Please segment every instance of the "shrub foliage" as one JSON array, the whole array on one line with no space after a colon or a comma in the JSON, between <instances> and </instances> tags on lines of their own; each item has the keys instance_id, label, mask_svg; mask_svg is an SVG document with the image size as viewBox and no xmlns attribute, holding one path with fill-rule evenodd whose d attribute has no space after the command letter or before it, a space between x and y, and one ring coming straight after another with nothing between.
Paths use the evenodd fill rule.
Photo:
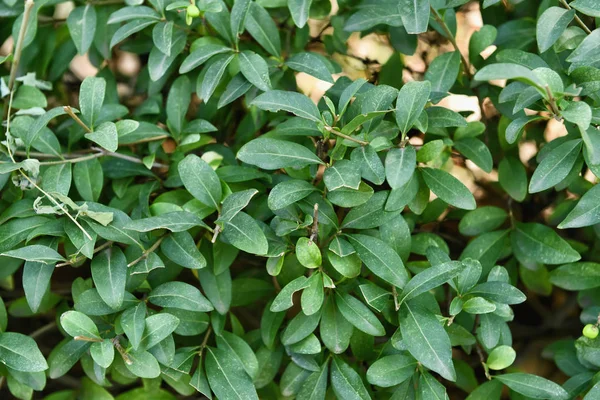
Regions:
<instances>
[{"instance_id":1,"label":"shrub foliage","mask_svg":"<svg viewBox=\"0 0 600 400\"><path fill-rule=\"evenodd\" d=\"M514 399L600 399L598 317L600 310L600 184L600 81L600 3L596 0L483 0L338 0L333 13L330 0L77 0L65 19L63 0L1 0L0 42L12 35L14 52L0 59L4 105L0 169L0 367L1 383L17 398L28 399L41 390L51 399L173 399L176 395L225 399L442 399L446 398L499 399L503 391ZM544 356L555 361L561 374L540 376L517 360L526 346L545 334ZM394 53L384 65L359 57L347 42L370 34L389 43ZM457 43L457 17L467 9L480 10L484 24L461 49ZM450 93L477 98L483 112L480 120L442 106ZM297 89L298 72L330 85L317 104ZM119 74L115 59L134 52L142 62L141 72L133 78ZM73 59L84 54L99 71L81 81L68 70ZM423 74L404 66L410 55L423 52L430 48ZM367 79L339 75L349 61L363 65ZM529 332L515 331L529 320Z\"/></svg>"}]
</instances>

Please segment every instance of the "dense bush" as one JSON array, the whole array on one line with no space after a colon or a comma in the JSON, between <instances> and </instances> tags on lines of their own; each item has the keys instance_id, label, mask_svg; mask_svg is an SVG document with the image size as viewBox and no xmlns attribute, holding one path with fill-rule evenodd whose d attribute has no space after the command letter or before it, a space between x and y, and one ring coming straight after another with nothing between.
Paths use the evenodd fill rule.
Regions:
<instances>
[{"instance_id":1,"label":"dense bush","mask_svg":"<svg viewBox=\"0 0 600 400\"><path fill-rule=\"evenodd\" d=\"M501 399L598 399L600 282L600 178L600 57L600 1L440 0L339 0L332 6L329 0L98 0L67 2L60 0L1 0L0 43L12 36L12 53L0 59L4 105L0 169L0 381L4 391L22 399L46 395L48 399L171 399L182 396L234 399L275 398L322 399ZM390 44L394 53L383 66L348 49L348 41L368 34ZM456 42L457 16L480 8L484 25L462 47ZM331 85L317 104L298 90L297 80L308 75ZM476 97L482 118L447 108L449 93ZM99 72L81 81L68 69L76 55L86 55ZM128 51L141 59L142 71L132 78L119 73L118 62ZM367 79L348 79L348 60L358 64ZM425 61L424 74L407 66L414 52ZM536 368L542 354L555 367Z\"/></svg>"}]
</instances>

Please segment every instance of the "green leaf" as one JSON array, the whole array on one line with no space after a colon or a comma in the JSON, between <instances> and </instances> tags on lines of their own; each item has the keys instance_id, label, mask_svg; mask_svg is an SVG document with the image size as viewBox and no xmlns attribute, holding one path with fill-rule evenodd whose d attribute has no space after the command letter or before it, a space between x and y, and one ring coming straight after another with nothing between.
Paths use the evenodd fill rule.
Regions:
<instances>
[{"instance_id":1,"label":"green leaf","mask_svg":"<svg viewBox=\"0 0 600 400\"><path fill-rule=\"evenodd\" d=\"M150 316L145 319L145 327L141 342L144 348L150 349L169 336L176 328L179 323L179 319L171 314L165 313L159 313Z\"/></svg>"},{"instance_id":2,"label":"green leaf","mask_svg":"<svg viewBox=\"0 0 600 400\"><path fill-rule=\"evenodd\" d=\"M185 75L175 80L172 85L167 98L166 112L167 114L167 124L172 133L177 136L182 133L185 123L185 118L189 107L191 94L190 87L190 81Z\"/></svg>"},{"instance_id":3,"label":"green leaf","mask_svg":"<svg viewBox=\"0 0 600 400\"><path fill-rule=\"evenodd\" d=\"M238 151L237 156L242 162L260 167L269 170L274 170L282 168L300 168L312 164L323 164L323 162L311 151L305 147L296 143L276 139L264 138L260 138L251 141L246 144Z\"/></svg>"},{"instance_id":4,"label":"green leaf","mask_svg":"<svg viewBox=\"0 0 600 400\"><path fill-rule=\"evenodd\" d=\"M376 361L368 368L366 376L369 383L380 387L390 387L398 385L408 380L413 375L418 362L412 356L405 354L395 354L382 357Z\"/></svg>"},{"instance_id":5,"label":"green leaf","mask_svg":"<svg viewBox=\"0 0 600 400\"><path fill-rule=\"evenodd\" d=\"M482 141L474 138L465 138L454 143L453 147L474 163L484 171L490 173L493 167L493 160L489 149Z\"/></svg>"},{"instance_id":6,"label":"green leaf","mask_svg":"<svg viewBox=\"0 0 600 400\"><path fill-rule=\"evenodd\" d=\"M92 344L90 348L90 354L96 364L103 368L109 368L114 360L115 350L113 343L110 339L105 339L101 342L97 342Z\"/></svg>"},{"instance_id":7,"label":"green leaf","mask_svg":"<svg viewBox=\"0 0 600 400\"><path fill-rule=\"evenodd\" d=\"M561 111L561 115L563 116L566 121L573 123L579 126L580 129L585 131L589 128L592 118L592 110L588 104L584 102L580 101L574 102L569 102L565 108Z\"/></svg>"},{"instance_id":8,"label":"green leaf","mask_svg":"<svg viewBox=\"0 0 600 400\"><path fill-rule=\"evenodd\" d=\"M594 66L600 59L600 46L598 46L600 35L600 30L596 29L590 34L589 33L579 45L567 58L568 62L574 63L585 66Z\"/></svg>"},{"instance_id":9,"label":"green leaf","mask_svg":"<svg viewBox=\"0 0 600 400\"><path fill-rule=\"evenodd\" d=\"M134 350L138 350L140 345L145 327L145 321L147 308L145 302L139 302L136 306L129 308L122 313L120 319L121 326Z\"/></svg>"},{"instance_id":10,"label":"green leaf","mask_svg":"<svg viewBox=\"0 0 600 400\"><path fill-rule=\"evenodd\" d=\"M186 230L182 232L177 232L167 236L161 243L160 248L163 254L169 259L177 264L190 269L200 269L206 267L206 260L197 248L193 238Z\"/></svg>"},{"instance_id":11,"label":"green leaf","mask_svg":"<svg viewBox=\"0 0 600 400\"><path fill-rule=\"evenodd\" d=\"M453 86L459 74L461 61L459 51L455 51L453 52L448 52L440 55L433 60L429 66L425 75L425 79L431 82L431 92L445 95Z\"/></svg>"},{"instance_id":12,"label":"green leaf","mask_svg":"<svg viewBox=\"0 0 600 400\"><path fill-rule=\"evenodd\" d=\"M459 274L462 268L462 264L458 261L450 261L428 268L414 276L404 287L397 300L401 303L414 298L419 295L443 284Z\"/></svg>"},{"instance_id":13,"label":"green leaf","mask_svg":"<svg viewBox=\"0 0 600 400\"><path fill-rule=\"evenodd\" d=\"M191 311L202 312L212 311L214 309L212 305L201 293L197 288L187 283L175 281L163 283L163 284L153 289L148 296L148 301L153 304L163 307L168 307Z\"/></svg>"},{"instance_id":14,"label":"green leaf","mask_svg":"<svg viewBox=\"0 0 600 400\"><path fill-rule=\"evenodd\" d=\"M71 338L67 338L60 343L53 349L48 358L49 369L48 376L52 379L58 378L66 374L75 364L89 348L92 344L89 342L72 340Z\"/></svg>"},{"instance_id":15,"label":"green leaf","mask_svg":"<svg viewBox=\"0 0 600 400\"><path fill-rule=\"evenodd\" d=\"M527 194L527 175L525 167L518 158L512 157L507 157L500 161L498 169L498 176L500 185L509 195L511 197L518 202L522 202L525 198Z\"/></svg>"},{"instance_id":16,"label":"green leaf","mask_svg":"<svg viewBox=\"0 0 600 400\"><path fill-rule=\"evenodd\" d=\"M180 74L186 73L194 69L203 64L215 55L232 52L232 48L218 44L209 43L198 48L191 52L183 61L179 69Z\"/></svg>"},{"instance_id":17,"label":"green leaf","mask_svg":"<svg viewBox=\"0 0 600 400\"><path fill-rule=\"evenodd\" d=\"M271 89L271 84L269 76L268 66L264 58L253 52L247 50L238 54L239 59L240 71L247 80L261 90L266 92Z\"/></svg>"},{"instance_id":18,"label":"green leaf","mask_svg":"<svg viewBox=\"0 0 600 400\"><path fill-rule=\"evenodd\" d=\"M486 363L488 367L493 370L501 370L507 368L512 365L516 357L516 353L512 347L506 345L502 345L495 348L488 356Z\"/></svg>"},{"instance_id":19,"label":"green leaf","mask_svg":"<svg viewBox=\"0 0 600 400\"><path fill-rule=\"evenodd\" d=\"M359 330L373 336L385 336L385 329L381 323L374 314L370 311L368 307L359 300L349 294L336 292L336 304L340 312L346 320Z\"/></svg>"},{"instance_id":20,"label":"green leaf","mask_svg":"<svg viewBox=\"0 0 600 400\"><path fill-rule=\"evenodd\" d=\"M297 27L302 28L305 26L309 16L309 13L312 2L312 0L288 0L287 4L293 20Z\"/></svg>"},{"instance_id":21,"label":"green leaf","mask_svg":"<svg viewBox=\"0 0 600 400\"><path fill-rule=\"evenodd\" d=\"M125 226L125 229L133 230L139 232L146 232L158 229L167 229L173 232L177 232L186 231L195 226L201 226L207 228L207 225L199 218L196 215L186 211L176 211L156 216L133 221Z\"/></svg>"},{"instance_id":22,"label":"green leaf","mask_svg":"<svg viewBox=\"0 0 600 400\"><path fill-rule=\"evenodd\" d=\"M59 261L66 261L58 252L49 247L40 245L30 245L18 249L5 252L0 254L2 256L20 259L30 262L37 262L47 264L55 263Z\"/></svg>"},{"instance_id":23,"label":"green leaf","mask_svg":"<svg viewBox=\"0 0 600 400\"><path fill-rule=\"evenodd\" d=\"M141 351L139 352L131 352L127 355L131 363L125 363L126 368L134 375L141 378L153 379L160 376L160 366L157 361L155 357L150 353L146 351Z\"/></svg>"},{"instance_id":24,"label":"green leaf","mask_svg":"<svg viewBox=\"0 0 600 400\"><path fill-rule=\"evenodd\" d=\"M349 346L353 330L353 325L345 319L337 307L331 296L326 301L323 311L320 326L320 337L327 349L335 354L342 354Z\"/></svg>"},{"instance_id":25,"label":"green leaf","mask_svg":"<svg viewBox=\"0 0 600 400\"><path fill-rule=\"evenodd\" d=\"M259 192L255 189L249 189L238 192L233 193L229 195L223 200L222 211L217 221L230 221L245 207L249 204L251 199Z\"/></svg>"},{"instance_id":26,"label":"green leaf","mask_svg":"<svg viewBox=\"0 0 600 400\"><path fill-rule=\"evenodd\" d=\"M385 165L385 174L388 183L393 190L401 187L407 183L411 178L416 167L417 156L414 147L410 145L406 146L407 147L391 149L386 156Z\"/></svg>"},{"instance_id":27,"label":"green leaf","mask_svg":"<svg viewBox=\"0 0 600 400\"><path fill-rule=\"evenodd\" d=\"M493 231L501 226L506 220L508 216L507 212L500 208L492 206L485 206L476 209L465 214L459 224L459 230L461 234L468 236L476 236L482 233Z\"/></svg>"},{"instance_id":28,"label":"green leaf","mask_svg":"<svg viewBox=\"0 0 600 400\"><path fill-rule=\"evenodd\" d=\"M273 301L270 307L270 312L279 312L287 310L293 306L293 297L294 293L307 287L308 287L308 279L303 275L288 283L277 295Z\"/></svg>"},{"instance_id":29,"label":"green leaf","mask_svg":"<svg viewBox=\"0 0 600 400\"><path fill-rule=\"evenodd\" d=\"M396 252L387 244L381 240L371 236L359 234L348 235L349 241L353 246L361 259L372 273L391 284L402 289L408 281L408 274L405 269L402 261Z\"/></svg>"},{"instance_id":30,"label":"green leaf","mask_svg":"<svg viewBox=\"0 0 600 400\"><path fill-rule=\"evenodd\" d=\"M212 60L210 65L207 68L205 73L198 76L197 93L200 99L202 99L205 103L209 101L222 78L228 66L235 56L232 54L228 55L222 54L224 55L219 55Z\"/></svg>"},{"instance_id":31,"label":"green leaf","mask_svg":"<svg viewBox=\"0 0 600 400\"><path fill-rule=\"evenodd\" d=\"M536 28L536 35L539 52L542 53L549 49L556 42L573 19L575 15L575 11L566 9L561 7L548 7L538 18Z\"/></svg>"},{"instance_id":32,"label":"green leaf","mask_svg":"<svg viewBox=\"0 0 600 400\"><path fill-rule=\"evenodd\" d=\"M372 399L365 387L359 374L351 367L338 357L334 357L331 366L331 382L334 392L338 398L347 399Z\"/></svg>"},{"instance_id":33,"label":"green leaf","mask_svg":"<svg viewBox=\"0 0 600 400\"><path fill-rule=\"evenodd\" d=\"M48 192L55 192L67 196L71 186L72 176L71 164L66 163L66 164L53 165L47 168L42 177L42 189Z\"/></svg>"},{"instance_id":34,"label":"green leaf","mask_svg":"<svg viewBox=\"0 0 600 400\"><path fill-rule=\"evenodd\" d=\"M32 312L36 313L39 309L50 286L50 281L55 268L54 265L44 263L27 261L24 265L23 272L23 287L28 304Z\"/></svg>"},{"instance_id":35,"label":"green leaf","mask_svg":"<svg viewBox=\"0 0 600 400\"><path fill-rule=\"evenodd\" d=\"M550 283L567 290L585 290L595 288L600 286L600 264L589 262L581 262L577 263L566 264L557 268L550 273Z\"/></svg>"},{"instance_id":36,"label":"green leaf","mask_svg":"<svg viewBox=\"0 0 600 400\"><path fill-rule=\"evenodd\" d=\"M8 367L17 371L26 372L38 372L48 370L48 365L45 360L36 343L31 337L19 333L9 332L0 333L0 361Z\"/></svg>"},{"instance_id":37,"label":"green leaf","mask_svg":"<svg viewBox=\"0 0 600 400\"><path fill-rule=\"evenodd\" d=\"M76 163L73 169L73 181L78 192L85 201L97 201L102 191L104 178L101 164L96 158L82 162Z\"/></svg>"},{"instance_id":38,"label":"green leaf","mask_svg":"<svg viewBox=\"0 0 600 400\"><path fill-rule=\"evenodd\" d=\"M96 339L100 339L100 334L96 325L87 315L77 311L67 311L61 315L60 322L63 329L72 337L82 337Z\"/></svg>"},{"instance_id":39,"label":"green leaf","mask_svg":"<svg viewBox=\"0 0 600 400\"><path fill-rule=\"evenodd\" d=\"M313 242L307 237L302 237L297 240L296 246L296 256L298 260L304 267L309 268L316 268L321 266L322 260L321 252L317 244Z\"/></svg>"},{"instance_id":40,"label":"green leaf","mask_svg":"<svg viewBox=\"0 0 600 400\"><path fill-rule=\"evenodd\" d=\"M293 70L306 73L316 78L326 82L335 83L327 66L321 58L315 54L310 52L302 52L295 54L286 61L286 65Z\"/></svg>"},{"instance_id":41,"label":"green leaf","mask_svg":"<svg viewBox=\"0 0 600 400\"><path fill-rule=\"evenodd\" d=\"M462 310L468 313L473 314L484 314L494 312L497 308L495 304L481 297L473 297L464 302L462 306Z\"/></svg>"},{"instance_id":42,"label":"green leaf","mask_svg":"<svg viewBox=\"0 0 600 400\"><path fill-rule=\"evenodd\" d=\"M279 31L275 23L268 12L256 2L252 2L250 9L246 17L245 27L250 34L265 50L275 57L279 57L281 52L281 45Z\"/></svg>"},{"instance_id":43,"label":"green leaf","mask_svg":"<svg viewBox=\"0 0 600 400\"><path fill-rule=\"evenodd\" d=\"M555 383L544 378L535 375L524 373L511 373L509 374L497 375L493 377L516 392L535 399L568 399L569 395L562 387Z\"/></svg>"},{"instance_id":44,"label":"green leaf","mask_svg":"<svg viewBox=\"0 0 600 400\"><path fill-rule=\"evenodd\" d=\"M198 271L198 275L202 289L215 309L219 314L224 315L228 312L231 304L232 292L231 274L228 269L216 275L208 268Z\"/></svg>"},{"instance_id":45,"label":"green leaf","mask_svg":"<svg viewBox=\"0 0 600 400\"><path fill-rule=\"evenodd\" d=\"M330 191L343 187L358 190L361 180L360 167L357 162L348 160L340 160L325 170L323 177L325 184Z\"/></svg>"},{"instance_id":46,"label":"green leaf","mask_svg":"<svg viewBox=\"0 0 600 400\"><path fill-rule=\"evenodd\" d=\"M430 399L449 400L449 398L445 387L435 378L432 375L425 371L420 375L419 380L419 387L421 390L421 395L425 398ZM460 382L458 385L460 386Z\"/></svg>"},{"instance_id":47,"label":"green leaf","mask_svg":"<svg viewBox=\"0 0 600 400\"><path fill-rule=\"evenodd\" d=\"M531 259L537 262L548 264L560 264L578 261L581 257L578 252L574 249L552 229L544 225L536 223L517 223L515 230L511 235L513 246L519 249Z\"/></svg>"},{"instance_id":48,"label":"green leaf","mask_svg":"<svg viewBox=\"0 0 600 400\"><path fill-rule=\"evenodd\" d=\"M460 114L444 107L432 106L425 109L427 117L428 128L437 128L460 127L467 127L467 122L464 117Z\"/></svg>"},{"instance_id":49,"label":"green leaf","mask_svg":"<svg viewBox=\"0 0 600 400\"><path fill-rule=\"evenodd\" d=\"M252 101L251 104L263 110L274 112L282 110L292 113L297 116L317 122L321 120L319 111L315 104L306 96L299 93L277 90L271 90L271 91L261 94Z\"/></svg>"},{"instance_id":50,"label":"green leaf","mask_svg":"<svg viewBox=\"0 0 600 400\"><path fill-rule=\"evenodd\" d=\"M156 47L163 53L168 56L172 55L171 54L174 25L173 20L166 22L160 22L154 26L152 33L153 42Z\"/></svg>"},{"instance_id":51,"label":"green leaf","mask_svg":"<svg viewBox=\"0 0 600 400\"><path fill-rule=\"evenodd\" d=\"M426 184L431 190L435 194L443 201L458 208L473 210L476 208L476 203L472 194L460 181L450 174L440 169L428 168L421 168L421 171Z\"/></svg>"},{"instance_id":52,"label":"green leaf","mask_svg":"<svg viewBox=\"0 0 600 400\"><path fill-rule=\"evenodd\" d=\"M600 222L600 185L595 185L583 195L577 204L566 217L558 226L559 229L576 228L595 225Z\"/></svg>"},{"instance_id":53,"label":"green leaf","mask_svg":"<svg viewBox=\"0 0 600 400\"><path fill-rule=\"evenodd\" d=\"M446 379L455 382L457 377L452 360L451 344L448 335L435 315L430 311L424 308L405 302L400 306L399 318L400 328L403 340L410 354L424 366L438 373Z\"/></svg>"},{"instance_id":54,"label":"green leaf","mask_svg":"<svg viewBox=\"0 0 600 400\"><path fill-rule=\"evenodd\" d=\"M580 12L589 16L596 17L600 17L600 5L594 0L576 0L568 4L573 8Z\"/></svg>"},{"instance_id":55,"label":"green leaf","mask_svg":"<svg viewBox=\"0 0 600 400\"><path fill-rule=\"evenodd\" d=\"M136 19L138 20L133 20L122 26L115 32L111 40L109 45L110 49L111 49L118 44L135 33L141 31L147 27L157 23L157 21L152 19L148 20L140 19Z\"/></svg>"},{"instance_id":56,"label":"green leaf","mask_svg":"<svg viewBox=\"0 0 600 400\"><path fill-rule=\"evenodd\" d=\"M118 134L116 126L113 122L103 122L90 133L86 133L85 136L88 139L96 143L108 151L113 152L117 151L118 147Z\"/></svg>"},{"instance_id":57,"label":"green leaf","mask_svg":"<svg viewBox=\"0 0 600 400\"><path fill-rule=\"evenodd\" d=\"M379 185L383 183L385 178L385 169L381 160L372 146L368 145L358 147L351 152L351 160L358 164L361 176L365 179L375 184Z\"/></svg>"},{"instance_id":58,"label":"green leaf","mask_svg":"<svg viewBox=\"0 0 600 400\"><path fill-rule=\"evenodd\" d=\"M576 162L583 144L580 138L575 140L570 140L551 150L544 158L535 171L531 179L529 186L529 193L535 193L540 192L556 185L566 178Z\"/></svg>"},{"instance_id":59,"label":"green leaf","mask_svg":"<svg viewBox=\"0 0 600 400\"><path fill-rule=\"evenodd\" d=\"M369 229L378 227L384 224L389 218L398 213L384 211L384 206L388 197L388 191L382 191L376 193L365 203L350 210L344 219L341 226L342 228L365 229ZM338 254L334 251L337 255L344 257L348 252ZM346 242L352 253L354 253L354 249Z\"/></svg>"},{"instance_id":60,"label":"green leaf","mask_svg":"<svg viewBox=\"0 0 600 400\"><path fill-rule=\"evenodd\" d=\"M134 18L145 19L152 19L157 21L160 19L160 15L153 9L149 7L143 6L130 6L128 7L124 7L112 13L109 18L107 22L109 24L113 24L134 19Z\"/></svg>"},{"instance_id":61,"label":"green leaf","mask_svg":"<svg viewBox=\"0 0 600 400\"><path fill-rule=\"evenodd\" d=\"M231 10L231 16L230 23L231 31L233 35L235 43L237 43L239 39L240 34L242 34L244 30L246 18L249 10L253 2L250 0L236 0Z\"/></svg>"},{"instance_id":62,"label":"green leaf","mask_svg":"<svg viewBox=\"0 0 600 400\"><path fill-rule=\"evenodd\" d=\"M292 179L278 183L270 192L268 198L268 205L271 210L279 210L298 202L311 194L311 193L317 189L310 183L302 180Z\"/></svg>"},{"instance_id":63,"label":"green leaf","mask_svg":"<svg viewBox=\"0 0 600 400\"><path fill-rule=\"evenodd\" d=\"M475 295L499 303L512 305L513 304L520 304L526 300L526 296L517 288L507 283L498 281L489 281L478 284L467 292L471 295Z\"/></svg>"},{"instance_id":64,"label":"green leaf","mask_svg":"<svg viewBox=\"0 0 600 400\"><path fill-rule=\"evenodd\" d=\"M399 9L403 11L401 15L403 25L407 33L412 34L418 34L426 31L429 23L430 9L430 0L401 0L398 5Z\"/></svg>"},{"instance_id":65,"label":"green leaf","mask_svg":"<svg viewBox=\"0 0 600 400\"><path fill-rule=\"evenodd\" d=\"M87 77L82 83L80 89L79 103L81 112L82 115L89 124L90 128L94 128L94 124L98 117L104 101L106 88L106 82L103 78Z\"/></svg>"},{"instance_id":66,"label":"green leaf","mask_svg":"<svg viewBox=\"0 0 600 400\"><path fill-rule=\"evenodd\" d=\"M482 68L475 74L474 78L479 81L487 81L505 79L512 79L520 81L538 88L540 88L544 86L542 81L534 74L532 70L522 65L510 63L497 63L488 65Z\"/></svg>"},{"instance_id":67,"label":"green leaf","mask_svg":"<svg viewBox=\"0 0 600 400\"><path fill-rule=\"evenodd\" d=\"M204 204L218 209L221 200L222 194L221 184L218 176L214 170L203 160L199 157L193 154L189 154L185 159L178 164L178 172L185 187L193 196Z\"/></svg>"},{"instance_id":68,"label":"green leaf","mask_svg":"<svg viewBox=\"0 0 600 400\"><path fill-rule=\"evenodd\" d=\"M96 255L91 264L91 272L94 283L102 300L110 307L116 310L120 308L123 303L128 272L127 261L123 253L119 247L114 246Z\"/></svg>"},{"instance_id":69,"label":"green leaf","mask_svg":"<svg viewBox=\"0 0 600 400\"><path fill-rule=\"evenodd\" d=\"M397 124L402 134L405 136L416 122L429 98L431 90L431 84L427 81L420 82L416 81L412 81L405 84L398 93L395 115ZM429 2L426 0L420 0L417 2Z\"/></svg>"},{"instance_id":70,"label":"green leaf","mask_svg":"<svg viewBox=\"0 0 600 400\"><path fill-rule=\"evenodd\" d=\"M96 24L97 20L95 8L93 5L89 4L83 7L77 7L70 13L67 19L67 25L72 39L76 46L79 55L84 55L89 49L93 41L96 29Z\"/></svg>"},{"instance_id":71,"label":"green leaf","mask_svg":"<svg viewBox=\"0 0 600 400\"><path fill-rule=\"evenodd\" d=\"M235 359L233 355L224 350L207 347L205 364L206 368L206 374L212 390L215 394L217 398L246 400L247 399L258 399L258 395L250 377L245 372L241 363Z\"/></svg>"},{"instance_id":72,"label":"green leaf","mask_svg":"<svg viewBox=\"0 0 600 400\"><path fill-rule=\"evenodd\" d=\"M254 218L243 212L239 212L230 220L225 222L223 228L223 235L228 242L235 247L241 250L252 254L263 255L267 254L269 247L266 237L261 228Z\"/></svg>"}]
</instances>

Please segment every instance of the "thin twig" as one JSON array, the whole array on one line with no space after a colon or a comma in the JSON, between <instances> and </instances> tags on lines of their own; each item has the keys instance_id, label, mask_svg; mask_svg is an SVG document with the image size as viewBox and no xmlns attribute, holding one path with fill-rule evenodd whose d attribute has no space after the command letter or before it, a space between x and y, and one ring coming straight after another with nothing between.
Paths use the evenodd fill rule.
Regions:
<instances>
[{"instance_id":1,"label":"thin twig","mask_svg":"<svg viewBox=\"0 0 600 400\"><path fill-rule=\"evenodd\" d=\"M221 226L217 224L216 223L215 228L213 232L213 235L211 239L211 243L215 243L217 239L219 234L221 231Z\"/></svg>"},{"instance_id":2,"label":"thin twig","mask_svg":"<svg viewBox=\"0 0 600 400\"><path fill-rule=\"evenodd\" d=\"M74 260L56 264L55 268L57 268L76 264L77 263L86 259L88 257L84 256L79 256ZM93 254L94 254L105 249L109 247L113 244L112 240L107 242L97 247L93 250Z\"/></svg>"},{"instance_id":3,"label":"thin twig","mask_svg":"<svg viewBox=\"0 0 600 400\"><path fill-rule=\"evenodd\" d=\"M163 240L166 236L167 235L160 237L150 248L144 251L142 255L135 260L128 264L128 267L131 267L135 265L141 261L147 258L149 254L155 251L159 246Z\"/></svg>"},{"instance_id":4,"label":"thin twig","mask_svg":"<svg viewBox=\"0 0 600 400\"><path fill-rule=\"evenodd\" d=\"M111 152L97 147L92 147L93 150L101 153L104 155L129 161L135 163L144 164L143 160L132 156L130 156L115 152ZM156 162L152 163L152 168L168 168L168 165Z\"/></svg>"},{"instance_id":5,"label":"thin twig","mask_svg":"<svg viewBox=\"0 0 600 400\"><path fill-rule=\"evenodd\" d=\"M53 321L49 323L32 332L29 336L34 339L45 334L45 333L54 329L58 326L57 325L55 321Z\"/></svg>"},{"instance_id":6,"label":"thin twig","mask_svg":"<svg viewBox=\"0 0 600 400\"><path fill-rule=\"evenodd\" d=\"M430 6L431 12L433 14L434 18L442 28L446 34L447 38L451 43L456 51L460 54L461 60L463 64L465 72L468 78L471 80L472 76L469 63L460 50L458 46L454 36L435 8L432 6Z\"/></svg>"},{"instance_id":7,"label":"thin twig","mask_svg":"<svg viewBox=\"0 0 600 400\"><path fill-rule=\"evenodd\" d=\"M546 93L548 97L548 102L551 108L552 112L557 120L560 120L560 112L556 103L556 101L549 86L547 85L546 84L545 89Z\"/></svg>"},{"instance_id":8,"label":"thin twig","mask_svg":"<svg viewBox=\"0 0 600 400\"><path fill-rule=\"evenodd\" d=\"M87 131L88 133L92 133L92 130L75 114L70 106L64 106L63 108L66 113L79 125Z\"/></svg>"},{"instance_id":9,"label":"thin twig","mask_svg":"<svg viewBox=\"0 0 600 400\"><path fill-rule=\"evenodd\" d=\"M574 18L577 23L587 34L591 34L591 31L587 26L579 17L576 13L575 14ZM560 2L566 9L570 10L572 9L568 3L567 4L566 0L560 0Z\"/></svg>"},{"instance_id":10,"label":"thin twig","mask_svg":"<svg viewBox=\"0 0 600 400\"><path fill-rule=\"evenodd\" d=\"M12 65L11 66L10 76L8 84L8 90L12 92L21 57L22 51L24 47L23 43L24 41L28 23L34 4L33 0L26 0L24 7L24 12L18 37Z\"/></svg>"},{"instance_id":11,"label":"thin twig","mask_svg":"<svg viewBox=\"0 0 600 400\"><path fill-rule=\"evenodd\" d=\"M355 138L342 133L336 129L329 127L325 127L326 130L335 135L340 137L360 144L364 146L369 144L369 142L361 140Z\"/></svg>"},{"instance_id":12,"label":"thin twig","mask_svg":"<svg viewBox=\"0 0 600 400\"><path fill-rule=\"evenodd\" d=\"M314 204L313 217L313 222L311 230L310 239L311 242L313 242L317 239L318 235L318 208L319 210L318 203Z\"/></svg>"}]
</instances>

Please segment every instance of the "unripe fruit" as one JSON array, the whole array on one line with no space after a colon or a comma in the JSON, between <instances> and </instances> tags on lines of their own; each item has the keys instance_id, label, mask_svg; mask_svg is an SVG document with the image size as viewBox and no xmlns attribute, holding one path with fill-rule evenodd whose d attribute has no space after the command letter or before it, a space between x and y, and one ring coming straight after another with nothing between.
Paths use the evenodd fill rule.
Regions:
<instances>
[{"instance_id":1,"label":"unripe fruit","mask_svg":"<svg viewBox=\"0 0 600 400\"><path fill-rule=\"evenodd\" d=\"M197 17L200 15L200 11L198 7L196 5L192 4L191 4L187 7L186 14L193 18L196 17Z\"/></svg>"},{"instance_id":2,"label":"unripe fruit","mask_svg":"<svg viewBox=\"0 0 600 400\"><path fill-rule=\"evenodd\" d=\"M590 339L594 339L598 336L600 331L598 327L595 325L591 324L587 324L583 329L583 335L588 338Z\"/></svg>"}]
</instances>

